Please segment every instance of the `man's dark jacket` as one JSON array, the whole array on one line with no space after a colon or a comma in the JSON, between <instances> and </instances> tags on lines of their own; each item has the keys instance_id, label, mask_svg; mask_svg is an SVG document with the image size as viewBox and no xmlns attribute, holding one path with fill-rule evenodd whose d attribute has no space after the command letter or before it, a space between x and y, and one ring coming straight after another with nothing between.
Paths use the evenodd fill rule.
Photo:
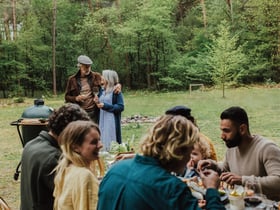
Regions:
<instances>
[{"instance_id":1,"label":"man's dark jacket","mask_svg":"<svg viewBox=\"0 0 280 210\"><path fill-rule=\"evenodd\" d=\"M61 154L61 151L57 141L45 131L41 131L38 137L37 137L26 144L23 150L21 164L21 205L20 210L53 210L53 205L54 199L53 195L54 185L54 173L51 173L56 166L57 166L58 160Z\"/></svg>"}]
</instances>

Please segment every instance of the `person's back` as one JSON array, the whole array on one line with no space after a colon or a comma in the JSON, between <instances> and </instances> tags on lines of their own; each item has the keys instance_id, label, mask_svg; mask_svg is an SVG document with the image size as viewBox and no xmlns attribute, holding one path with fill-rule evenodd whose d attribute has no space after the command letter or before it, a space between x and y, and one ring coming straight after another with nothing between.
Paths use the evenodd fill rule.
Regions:
<instances>
[{"instance_id":1,"label":"person's back","mask_svg":"<svg viewBox=\"0 0 280 210\"><path fill-rule=\"evenodd\" d=\"M61 153L59 146L56 140L51 137L46 131L42 131L35 139L27 143L24 148L22 156L21 187L21 210L27 210L36 209L41 210L48 209L52 209L54 200L52 195L54 187L53 178L54 175L51 172L57 164L57 162Z\"/></svg>"},{"instance_id":2,"label":"person's back","mask_svg":"<svg viewBox=\"0 0 280 210\"><path fill-rule=\"evenodd\" d=\"M159 118L144 137L140 147L141 155L137 155L132 159L120 161L111 167L103 179L100 185L98 197L99 197L97 209L100 210L158 210L171 210L201 209L198 205L198 200L193 196L189 187L179 178L172 174L181 174L190 158L194 143L199 140L198 129L188 120L183 116L167 114ZM206 209L213 210L225 209L220 200L220 196L217 190L219 183L219 174L209 168L200 173L201 178L206 189Z\"/></svg>"},{"instance_id":3,"label":"person's back","mask_svg":"<svg viewBox=\"0 0 280 210\"><path fill-rule=\"evenodd\" d=\"M162 210L167 209L165 210L173 209L171 210L182 209L197 209L198 207L196 199L192 197L191 192L185 183L175 176L162 169L157 161L149 157L137 156L133 159L125 160L119 162L116 168L112 167L101 183L99 193L99 197L98 210L123 210L127 209L140 210L158 209ZM110 194L103 195L110 190ZM115 200L113 204L109 200Z\"/></svg>"}]
</instances>

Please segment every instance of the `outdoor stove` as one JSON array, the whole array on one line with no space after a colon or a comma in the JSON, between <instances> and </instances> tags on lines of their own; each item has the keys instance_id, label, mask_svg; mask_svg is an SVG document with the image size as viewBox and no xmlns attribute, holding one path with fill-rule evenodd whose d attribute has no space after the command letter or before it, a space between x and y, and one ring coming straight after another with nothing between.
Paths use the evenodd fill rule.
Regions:
<instances>
[{"instance_id":1,"label":"outdoor stove","mask_svg":"<svg viewBox=\"0 0 280 210\"><path fill-rule=\"evenodd\" d=\"M49 107L44 105L44 100L40 99L35 99L34 101L34 105L30 107L26 108L22 114L21 118L16 121L11 122L10 125L15 126L16 126L19 137L23 147L24 147L27 142L33 139L38 136L39 133L43 130L48 130L47 126L48 122L48 118L49 116L53 111L53 109ZM17 166L16 171L14 175L14 179L17 180L20 172L19 170L21 163L20 161Z\"/></svg>"}]
</instances>

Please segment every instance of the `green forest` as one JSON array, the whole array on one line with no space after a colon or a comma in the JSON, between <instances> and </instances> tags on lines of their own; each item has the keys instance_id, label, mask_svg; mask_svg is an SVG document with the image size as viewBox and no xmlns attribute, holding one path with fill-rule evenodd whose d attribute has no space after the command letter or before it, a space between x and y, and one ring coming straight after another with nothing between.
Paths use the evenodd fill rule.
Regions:
<instances>
[{"instance_id":1,"label":"green forest","mask_svg":"<svg viewBox=\"0 0 280 210\"><path fill-rule=\"evenodd\" d=\"M33 96L37 90L49 95L64 92L68 76L77 71L77 57L82 54L88 55L93 61L92 70L100 72L104 69L112 69L118 72L122 84L125 89L169 90L169 91L186 89L189 84L202 83L207 86L234 87L250 84L280 83L280 0L274 0L20 0L0 0L0 72L0 97Z\"/></svg>"}]
</instances>

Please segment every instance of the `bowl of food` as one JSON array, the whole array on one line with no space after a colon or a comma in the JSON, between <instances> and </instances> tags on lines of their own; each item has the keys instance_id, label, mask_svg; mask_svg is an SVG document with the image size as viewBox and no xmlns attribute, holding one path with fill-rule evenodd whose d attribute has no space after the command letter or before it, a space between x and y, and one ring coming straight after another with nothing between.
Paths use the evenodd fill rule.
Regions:
<instances>
[{"instance_id":1,"label":"bowl of food","mask_svg":"<svg viewBox=\"0 0 280 210\"><path fill-rule=\"evenodd\" d=\"M245 197L244 199L246 206L254 206L252 207L258 206L261 202L262 204L262 200L257 196L251 196L249 197Z\"/></svg>"}]
</instances>

